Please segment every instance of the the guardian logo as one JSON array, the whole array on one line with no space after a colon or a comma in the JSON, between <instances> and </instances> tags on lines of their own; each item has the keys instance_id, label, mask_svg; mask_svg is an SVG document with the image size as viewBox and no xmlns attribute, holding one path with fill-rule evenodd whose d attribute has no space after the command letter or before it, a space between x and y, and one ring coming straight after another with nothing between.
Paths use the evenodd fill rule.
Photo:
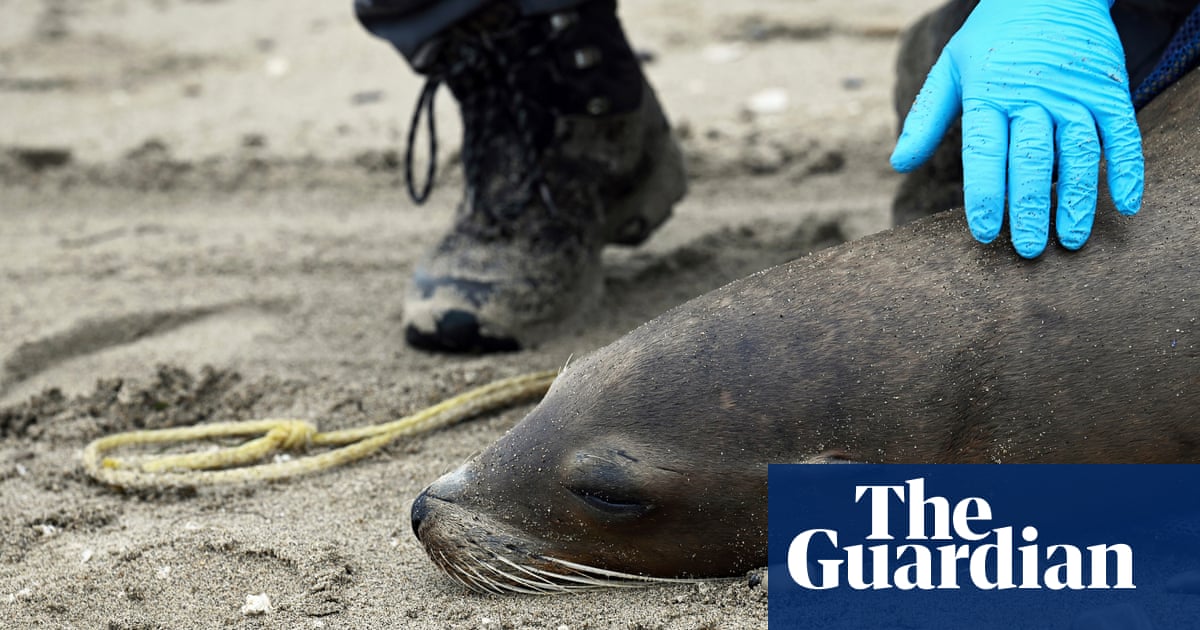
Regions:
<instances>
[{"instance_id":1,"label":"the guardian logo","mask_svg":"<svg viewBox=\"0 0 1200 630\"><path fill-rule=\"evenodd\" d=\"M953 503L943 496L926 496L925 478L908 479L903 485L855 485L854 503L870 507L870 533L865 540L885 542L871 545L856 544L839 547L839 531L832 529L808 529L793 538L787 548L787 569L793 582L806 590L836 589L844 585L856 590L932 590L972 588L983 590L1029 589L1053 590L1136 589L1133 579L1134 552L1129 544L1093 544L1082 549L1070 544L1041 544L1037 525L991 527L992 509L987 500L973 496ZM888 517L893 505L907 510L907 528L897 541L900 524Z\"/></svg>"}]
</instances>

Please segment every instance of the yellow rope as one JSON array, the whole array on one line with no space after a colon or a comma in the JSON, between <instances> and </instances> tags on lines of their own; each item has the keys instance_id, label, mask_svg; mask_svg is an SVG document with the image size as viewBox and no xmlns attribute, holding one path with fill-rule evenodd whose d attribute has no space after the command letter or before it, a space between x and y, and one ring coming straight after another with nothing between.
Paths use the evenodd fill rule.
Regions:
<instances>
[{"instance_id":1,"label":"yellow rope","mask_svg":"<svg viewBox=\"0 0 1200 630\"><path fill-rule=\"evenodd\" d=\"M501 407L542 397L553 381L557 372L545 371L500 380L456 396L404 418L384 424L322 433L312 424L303 420L269 419L121 433L94 440L85 448L82 456L84 469L94 479L110 485L132 489L199 486L280 479L318 472L369 456L400 437L428 432ZM240 445L211 452L161 456L134 462L103 455L114 449L126 446L172 443L214 438L259 436ZM283 451L301 451L311 446L341 447L315 455L294 459L254 464Z\"/></svg>"}]
</instances>

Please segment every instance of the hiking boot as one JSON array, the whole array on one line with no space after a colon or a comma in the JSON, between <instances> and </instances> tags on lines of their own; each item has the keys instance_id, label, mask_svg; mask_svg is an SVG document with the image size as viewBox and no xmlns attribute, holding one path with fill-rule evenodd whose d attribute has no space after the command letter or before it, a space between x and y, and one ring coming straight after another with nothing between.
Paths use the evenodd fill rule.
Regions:
<instances>
[{"instance_id":1,"label":"hiking boot","mask_svg":"<svg viewBox=\"0 0 1200 630\"><path fill-rule=\"evenodd\" d=\"M614 0L595 0L566 12L525 17L509 2L494 3L446 31L420 49L412 60L416 70L428 77L414 116L405 163L410 193L418 204L427 196L435 174L436 142L432 140L428 179L419 191L412 181L412 146L421 115L427 114L433 138L432 104L438 85L445 83L458 101L464 129L462 152L466 188L450 232L417 264L405 301L404 320L407 341L418 348L456 352L515 351L548 334L559 322L594 299L603 288L599 254L605 243L638 244L669 216L672 204L682 197L686 187L681 155L653 91L646 81L617 19Z\"/></svg>"}]
</instances>

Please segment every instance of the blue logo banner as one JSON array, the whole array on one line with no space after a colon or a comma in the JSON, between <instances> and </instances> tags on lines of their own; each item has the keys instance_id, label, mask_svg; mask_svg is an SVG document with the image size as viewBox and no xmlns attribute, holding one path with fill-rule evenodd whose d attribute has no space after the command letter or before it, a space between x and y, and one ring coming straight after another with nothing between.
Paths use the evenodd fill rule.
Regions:
<instances>
[{"instance_id":1,"label":"blue logo banner","mask_svg":"<svg viewBox=\"0 0 1200 630\"><path fill-rule=\"evenodd\" d=\"M1070 630L1151 630L1200 629L1200 465L848 465L773 465L769 466L769 621L772 628L873 629Z\"/></svg>"}]
</instances>

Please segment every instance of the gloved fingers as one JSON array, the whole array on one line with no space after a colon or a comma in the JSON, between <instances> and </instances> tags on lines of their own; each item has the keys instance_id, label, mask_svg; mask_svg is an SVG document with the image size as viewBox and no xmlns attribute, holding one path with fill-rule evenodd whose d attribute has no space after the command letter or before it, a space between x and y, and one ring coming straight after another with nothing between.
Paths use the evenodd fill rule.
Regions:
<instances>
[{"instance_id":1,"label":"gloved fingers","mask_svg":"<svg viewBox=\"0 0 1200 630\"><path fill-rule=\"evenodd\" d=\"M990 243L998 236L1003 224L1009 144L1009 121L1006 113L983 101L964 100L962 154L966 216L973 236L982 243Z\"/></svg>"},{"instance_id":2,"label":"gloved fingers","mask_svg":"<svg viewBox=\"0 0 1200 630\"><path fill-rule=\"evenodd\" d=\"M1011 125L1008 167L1008 198L1010 225L1013 247L1023 258L1035 258L1043 252L1047 244L1050 218L1050 194L1054 161L1054 123L1049 113L1040 106L1028 106L1014 112Z\"/></svg>"},{"instance_id":3,"label":"gloved fingers","mask_svg":"<svg viewBox=\"0 0 1200 630\"><path fill-rule=\"evenodd\" d=\"M1082 247L1089 237L1095 216L1099 163L1101 155L1099 140L1095 123L1088 111L1080 105L1074 105L1066 111L1059 111L1056 138L1058 150L1058 162L1057 207L1055 222L1058 240L1067 249L1076 250Z\"/></svg>"},{"instance_id":4,"label":"gloved fingers","mask_svg":"<svg viewBox=\"0 0 1200 630\"><path fill-rule=\"evenodd\" d=\"M1142 152L1141 137L1133 107L1126 92L1122 94L1107 107L1094 109L1093 113L1099 128L1107 164L1107 178L1111 195L1118 211L1126 215L1133 215L1140 209L1144 184L1144 160Z\"/></svg>"},{"instance_id":5,"label":"gloved fingers","mask_svg":"<svg viewBox=\"0 0 1200 630\"><path fill-rule=\"evenodd\" d=\"M944 50L929 73L903 124L902 131L890 160L894 169L900 172L909 172L924 163L933 154L947 130L958 117L961 110L961 91L956 70L949 56Z\"/></svg>"}]
</instances>

